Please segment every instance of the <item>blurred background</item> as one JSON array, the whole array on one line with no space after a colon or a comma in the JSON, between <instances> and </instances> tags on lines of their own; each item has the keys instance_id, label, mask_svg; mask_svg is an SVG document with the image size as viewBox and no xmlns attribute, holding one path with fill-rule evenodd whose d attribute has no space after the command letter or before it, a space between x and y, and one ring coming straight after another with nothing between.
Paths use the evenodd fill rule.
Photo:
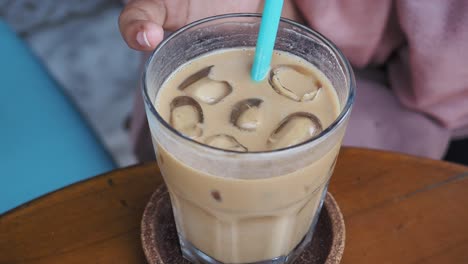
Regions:
<instances>
[{"instance_id":1,"label":"blurred background","mask_svg":"<svg viewBox=\"0 0 468 264\"><path fill-rule=\"evenodd\" d=\"M109 151L119 167L134 164L136 160L131 151L127 132L125 128L126 121L131 111L141 62L140 54L128 48L121 38L117 24L119 13L123 2L115 0L0 0L0 16L27 44L77 106Z\"/></svg>"}]
</instances>

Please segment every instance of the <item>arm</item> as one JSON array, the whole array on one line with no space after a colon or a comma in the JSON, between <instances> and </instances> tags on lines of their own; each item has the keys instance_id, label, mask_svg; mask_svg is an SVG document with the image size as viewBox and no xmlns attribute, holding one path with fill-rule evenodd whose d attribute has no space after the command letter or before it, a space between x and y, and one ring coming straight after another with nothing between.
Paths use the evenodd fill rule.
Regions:
<instances>
[{"instance_id":1,"label":"arm","mask_svg":"<svg viewBox=\"0 0 468 264\"><path fill-rule=\"evenodd\" d=\"M436 158L441 158L455 129L468 126L468 73L463 53L468 47L468 31L463 29L468 23L468 3L456 0L446 1L437 5L419 1L390 1L356 0L352 1L322 0L297 0L296 2L308 24L335 42L356 68L367 68L373 65L383 66L388 70L384 73L384 81L376 82L358 73L358 95L345 140L346 144L387 149Z\"/></svg>"}]
</instances>

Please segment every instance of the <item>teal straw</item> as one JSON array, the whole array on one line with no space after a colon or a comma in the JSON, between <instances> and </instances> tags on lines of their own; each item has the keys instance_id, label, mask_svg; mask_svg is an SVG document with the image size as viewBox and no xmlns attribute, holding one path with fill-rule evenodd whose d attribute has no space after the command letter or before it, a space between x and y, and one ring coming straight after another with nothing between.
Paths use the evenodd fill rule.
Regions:
<instances>
[{"instance_id":1,"label":"teal straw","mask_svg":"<svg viewBox=\"0 0 468 264\"><path fill-rule=\"evenodd\" d=\"M269 70L275 42L282 10L284 0L266 0L263 12L262 17L260 28L257 41L255 54L254 59L253 66L251 70L251 77L253 80L258 82L263 80L266 76Z\"/></svg>"}]
</instances>

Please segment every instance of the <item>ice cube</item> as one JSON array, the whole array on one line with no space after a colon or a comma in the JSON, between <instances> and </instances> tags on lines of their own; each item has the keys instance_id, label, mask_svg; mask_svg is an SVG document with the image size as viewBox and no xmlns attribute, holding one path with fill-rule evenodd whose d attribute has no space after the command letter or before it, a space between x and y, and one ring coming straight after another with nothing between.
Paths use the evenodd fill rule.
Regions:
<instances>
[{"instance_id":1,"label":"ice cube","mask_svg":"<svg viewBox=\"0 0 468 264\"><path fill-rule=\"evenodd\" d=\"M189 76L180 84L178 88L179 90L183 90L192 84L203 78L208 77L211 71L211 69L215 66L213 65L206 67L193 74Z\"/></svg>"},{"instance_id":2,"label":"ice cube","mask_svg":"<svg viewBox=\"0 0 468 264\"><path fill-rule=\"evenodd\" d=\"M322 86L322 84L312 71L300 66L294 65L282 65L275 67L270 71L269 82L273 89L278 93L292 100L299 102L308 101L312 100L316 97Z\"/></svg>"},{"instance_id":3,"label":"ice cube","mask_svg":"<svg viewBox=\"0 0 468 264\"><path fill-rule=\"evenodd\" d=\"M232 136L224 134L217 134L206 138L205 143L210 146L222 149L237 151L242 152L247 152L248 150L247 148L240 143Z\"/></svg>"},{"instance_id":4,"label":"ice cube","mask_svg":"<svg viewBox=\"0 0 468 264\"><path fill-rule=\"evenodd\" d=\"M251 99L246 99L239 102L235 104L232 110L230 119L231 123L240 129L250 131L255 131L257 127L261 124L262 120L262 114L260 106L264 100L253 98L249 98Z\"/></svg>"},{"instance_id":5,"label":"ice cube","mask_svg":"<svg viewBox=\"0 0 468 264\"><path fill-rule=\"evenodd\" d=\"M297 112L290 115L283 119L278 126L273 132L269 138L267 143L270 149L276 149L283 148L295 145L303 142L319 134L323 130L322 125L319 119L314 115L310 113L302 112Z\"/></svg>"},{"instance_id":6,"label":"ice cube","mask_svg":"<svg viewBox=\"0 0 468 264\"><path fill-rule=\"evenodd\" d=\"M211 105L217 103L227 96L231 93L233 89L231 85L227 81L222 81L214 80L209 77L210 72L213 66L209 66L191 75L182 82L179 86L179 90L183 91L187 94L201 102Z\"/></svg>"},{"instance_id":7,"label":"ice cube","mask_svg":"<svg viewBox=\"0 0 468 264\"><path fill-rule=\"evenodd\" d=\"M190 97L186 96L181 96L174 98L170 105L171 112L170 119L170 123L172 127L181 133L188 137L193 138L200 137L203 132L202 126L203 122L203 113L202 109L200 105L197 101Z\"/></svg>"}]
</instances>

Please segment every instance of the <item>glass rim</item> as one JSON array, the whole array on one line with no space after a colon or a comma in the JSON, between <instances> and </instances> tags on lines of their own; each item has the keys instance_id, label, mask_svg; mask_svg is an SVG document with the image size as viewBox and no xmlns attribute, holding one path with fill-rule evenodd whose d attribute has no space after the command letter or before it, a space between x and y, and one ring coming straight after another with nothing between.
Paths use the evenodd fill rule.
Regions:
<instances>
[{"instance_id":1,"label":"glass rim","mask_svg":"<svg viewBox=\"0 0 468 264\"><path fill-rule=\"evenodd\" d=\"M154 58L162 48L173 39L190 29L208 22L216 21L228 18L260 18L263 16L258 13L232 13L208 17L192 22L182 27L173 33L161 42L150 55L145 64L142 79L142 86L144 101L148 104L151 112L162 125L179 138L197 146L222 153L232 153L244 155L255 154L269 154L283 152L288 150L295 149L311 144L318 141L338 128L346 119L350 112L352 106L354 102L356 85L354 75L350 63L338 47L324 36L318 32L304 25L289 19L281 17L281 22L297 27L312 35L317 38L330 49L343 64L343 69L349 84L349 91L345 105L336 119L325 129L318 134L301 143L282 148L270 150L245 152L225 149L215 147L199 142L184 135L175 129L159 114L149 96L147 84L147 75L150 65Z\"/></svg>"}]
</instances>

